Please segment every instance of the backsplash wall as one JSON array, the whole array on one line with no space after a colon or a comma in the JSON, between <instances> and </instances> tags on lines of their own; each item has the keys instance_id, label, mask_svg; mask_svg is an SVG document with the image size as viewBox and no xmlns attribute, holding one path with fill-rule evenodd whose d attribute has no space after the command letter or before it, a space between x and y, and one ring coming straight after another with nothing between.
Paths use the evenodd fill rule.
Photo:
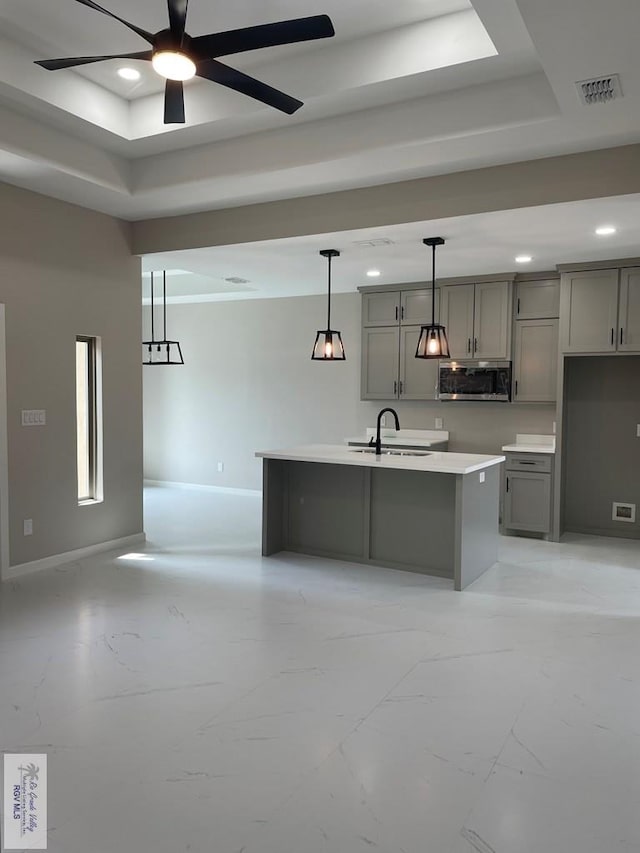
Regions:
<instances>
[{"instance_id":1,"label":"backsplash wall","mask_svg":"<svg viewBox=\"0 0 640 853\"><path fill-rule=\"evenodd\" d=\"M172 337L181 341L186 363L184 367L144 369L145 477L155 480L255 489L261 486L261 463L254 458L254 451L310 443L339 443L373 425L378 411L385 405L395 405L402 427L433 429L435 417L443 417L452 450L497 453L502 445L513 441L517 432L552 433L555 406L494 403L360 402L360 295L354 292L333 297L333 325L342 331L348 361L324 364L309 359L316 332L325 320L326 300L321 296L173 305L168 306ZM145 333L149 322L149 311L144 309ZM218 472L218 462L224 463L224 472Z\"/></svg>"}]
</instances>

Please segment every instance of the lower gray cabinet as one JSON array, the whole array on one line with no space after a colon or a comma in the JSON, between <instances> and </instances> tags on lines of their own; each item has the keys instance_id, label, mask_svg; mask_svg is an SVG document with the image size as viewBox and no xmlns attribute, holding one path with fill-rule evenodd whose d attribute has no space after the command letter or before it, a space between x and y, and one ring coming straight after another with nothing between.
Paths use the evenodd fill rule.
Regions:
<instances>
[{"instance_id":1,"label":"lower gray cabinet","mask_svg":"<svg viewBox=\"0 0 640 853\"><path fill-rule=\"evenodd\" d=\"M552 479L551 466L551 458L542 455L538 458L508 453L505 476L503 523L504 529L549 534L551 530Z\"/></svg>"}]
</instances>

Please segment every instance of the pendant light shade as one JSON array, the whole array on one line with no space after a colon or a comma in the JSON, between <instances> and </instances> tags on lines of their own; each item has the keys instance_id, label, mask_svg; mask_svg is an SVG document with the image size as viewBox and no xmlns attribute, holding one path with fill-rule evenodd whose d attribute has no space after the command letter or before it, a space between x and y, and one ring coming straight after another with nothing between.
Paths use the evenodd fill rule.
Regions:
<instances>
[{"instance_id":1,"label":"pendant light shade","mask_svg":"<svg viewBox=\"0 0 640 853\"><path fill-rule=\"evenodd\" d=\"M163 331L163 340L155 340L155 318L154 295L154 273L151 272L151 340L142 342L143 350L143 365L184 365L180 342L167 340L166 321L166 272L163 272L163 309L162 313Z\"/></svg>"},{"instance_id":2,"label":"pendant light shade","mask_svg":"<svg viewBox=\"0 0 640 853\"><path fill-rule=\"evenodd\" d=\"M442 237L424 238L423 243L432 248L432 324L422 325L415 356L421 359L438 359L451 357L445 327L435 322L435 309L436 267L435 263L436 247L445 243Z\"/></svg>"},{"instance_id":3,"label":"pendant light shade","mask_svg":"<svg viewBox=\"0 0 640 853\"><path fill-rule=\"evenodd\" d=\"M320 255L328 259L328 285L327 308L327 329L318 331L311 356L312 360L325 361L345 361L346 357L343 343L340 332L331 328L331 265L333 257L339 257L340 252L334 249L320 250Z\"/></svg>"}]
</instances>

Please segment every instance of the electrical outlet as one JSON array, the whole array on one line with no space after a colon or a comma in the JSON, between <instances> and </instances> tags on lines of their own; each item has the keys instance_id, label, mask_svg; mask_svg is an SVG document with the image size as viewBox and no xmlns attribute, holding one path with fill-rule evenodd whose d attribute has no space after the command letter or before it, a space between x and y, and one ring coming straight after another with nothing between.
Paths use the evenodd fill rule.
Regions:
<instances>
[{"instance_id":1,"label":"electrical outlet","mask_svg":"<svg viewBox=\"0 0 640 853\"><path fill-rule=\"evenodd\" d=\"M441 418L436 417L435 420L435 429L440 431L443 427L443 419Z\"/></svg>"},{"instance_id":2,"label":"electrical outlet","mask_svg":"<svg viewBox=\"0 0 640 853\"><path fill-rule=\"evenodd\" d=\"M23 536L31 536L33 533L33 519L25 519L23 522Z\"/></svg>"},{"instance_id":3,"label":"electrical outlet","mask_svg":"<svg viewBox=\"0 0 640 853\"><path fill-rule=\"evenodd\" d=\"M222 473L224 470L224 463L222 462L218 462L217 465L217 469L218 473Z\"/></svg>"},{"instance_id":4,"label":"electrical outlet","mask_svg":"<svg viewBox=\"0 0 640 853\"><path fill-rule=\"evenodd\" d=\"M479 481L480 483L484 483L486 478L485 472L480 472L479 475Z\"/></svg>"}]
</instances>

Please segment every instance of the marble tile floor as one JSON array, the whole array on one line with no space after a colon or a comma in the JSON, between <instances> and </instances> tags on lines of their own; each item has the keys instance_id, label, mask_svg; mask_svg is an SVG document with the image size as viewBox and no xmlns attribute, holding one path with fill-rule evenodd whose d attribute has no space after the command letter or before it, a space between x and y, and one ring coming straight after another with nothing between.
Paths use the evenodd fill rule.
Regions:
<instances>
[{"instance_id":1,"label":"marble tile floor","mask_svg":"<svg viewBox=\"0 0 640 853\"><path fill-rule=\"evenodd\" d=\"M511 538L502 540L501 561L466 592L454 593L447 582L413 574L284 554L267 560L259 557L260 498L155 488L147 491L147 544L137 556L111 553L3 584L0 594L0 746L3 752L46 752L49 757L49 850L53 853L521 853L627 853L640 850L640 542L570 535L562 544Z\"/></svg>"}]
</instances>

